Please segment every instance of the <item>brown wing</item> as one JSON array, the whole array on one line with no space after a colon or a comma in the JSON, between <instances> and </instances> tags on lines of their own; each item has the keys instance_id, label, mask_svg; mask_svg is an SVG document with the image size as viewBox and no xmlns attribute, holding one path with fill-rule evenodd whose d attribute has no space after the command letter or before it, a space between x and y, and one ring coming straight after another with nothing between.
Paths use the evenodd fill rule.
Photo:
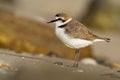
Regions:
<instances>
[{"instance_id":1,"label":"brown wing","mask_svg":"<svg viewBox=\"0 0 120 80\"><path fill-rule=\"evenodd\" d=\"M85 26L77 21L73 20L69 23L68 23L66 27L65 26L66 32L67 33L72 37L74 36L74 38L77 38L89 40L93 40L99 38L99 37L95 35ZM73 27L73 25L74 25L74 26Z\"/></svg>"}]
</instances>

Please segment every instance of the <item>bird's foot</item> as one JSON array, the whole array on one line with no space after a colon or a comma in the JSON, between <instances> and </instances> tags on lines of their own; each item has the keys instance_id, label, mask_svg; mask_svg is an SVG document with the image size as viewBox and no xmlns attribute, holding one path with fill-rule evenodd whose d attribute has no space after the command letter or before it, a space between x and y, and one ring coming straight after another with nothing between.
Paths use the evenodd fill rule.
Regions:
<instances>
[{"instance_id":1,"label":"bird's foot","mask_svg":"<svg viewBox=\"0 0 120 80\"><path fill-rule=\"evenodd\" d=\"M72 68L73 67L78 68L78 64L73 64Z\"/></svg>"}]
</instances>

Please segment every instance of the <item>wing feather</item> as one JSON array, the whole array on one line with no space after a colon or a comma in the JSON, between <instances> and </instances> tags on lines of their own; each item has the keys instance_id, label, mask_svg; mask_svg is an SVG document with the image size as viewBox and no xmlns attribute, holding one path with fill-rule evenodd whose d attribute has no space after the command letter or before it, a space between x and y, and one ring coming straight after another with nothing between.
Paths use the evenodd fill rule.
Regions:
<instances>
[{"instance_id":1,"label":"wing feather","mask_svg":"<svg viewBox=\"0 0 120 80\"><path fill-rule=\"evenodd\" d=\"M86 26L82 24L78 21L74 20L73 20L69 23L68 24L65 28L66 30L66 34L67 32L69 36L70 35L72 38L74 35L74 38L78 38L82 39L91 40L98 39L99 37L92 33ZM74 25L74 26L73 27L73 25Z\"/></svg>"}]
</instances>

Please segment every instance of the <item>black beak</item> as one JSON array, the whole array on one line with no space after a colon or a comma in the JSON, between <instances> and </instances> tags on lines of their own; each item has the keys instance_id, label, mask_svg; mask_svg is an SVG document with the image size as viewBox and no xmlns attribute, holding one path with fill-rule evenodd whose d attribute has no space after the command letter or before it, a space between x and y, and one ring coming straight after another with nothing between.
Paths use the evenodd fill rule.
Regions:
<instances>
[{"instance_id":1,"label":"black beak","mask_svg":"<svg viewBox=\"0 0 120 80\"><path fill-rule=\"evenodd\" d=\"M59 20L61 20L59 17L58 19L52 20L46 23L53 23Z\"/></svg>"}]
</instances>

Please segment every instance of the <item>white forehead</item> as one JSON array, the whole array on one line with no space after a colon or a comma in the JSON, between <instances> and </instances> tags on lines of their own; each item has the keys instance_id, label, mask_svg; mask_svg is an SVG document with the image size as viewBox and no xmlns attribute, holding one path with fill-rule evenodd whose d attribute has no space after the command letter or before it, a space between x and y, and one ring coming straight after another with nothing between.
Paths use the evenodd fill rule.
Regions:
<instances>
[{"instance_id":1,"label":"white forehead","mask_svg":"<svg viewBox=\"0 0 120 80\"><path fill-rule=\"evenodd\" d=\"M57 19L61 18L62 19L64 20L64 17L54 17Z\"/></svg>"},{"instance_id":2,"label":"white forehead","mask_svg":"<svg viewBox=\"0 0 120 80\"><path fill-rule=\"evenodd\" d=\"M55 17L57 19L60 17Z\"/></svg>"}]
</instances>

